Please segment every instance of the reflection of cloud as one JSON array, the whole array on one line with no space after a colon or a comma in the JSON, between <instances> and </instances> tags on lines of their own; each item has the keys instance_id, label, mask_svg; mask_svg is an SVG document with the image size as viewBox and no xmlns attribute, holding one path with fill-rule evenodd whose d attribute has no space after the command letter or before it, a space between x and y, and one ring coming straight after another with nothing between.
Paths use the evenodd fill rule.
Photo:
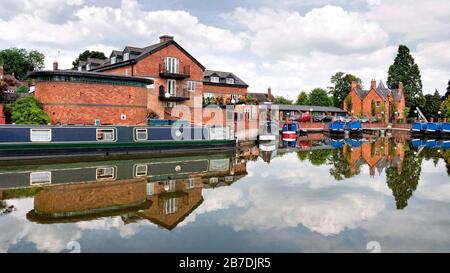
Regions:
<instances>
[{"instance_id":1,"label":"reflection of cloud","mask_svg":"<svg viewBox=\"0 0 450 273\"><path fill-rule=\"evenodd\" d=\"M427 161L423 160L422 167L421 180L417 189L414 193L414 197L423 199L432 200L443 202L450 203L450 187L449 178L446 172L441 171L445 170L446 166L445 162L441 159L435 167L432 160Z\"/></svg>"}]
</instances>

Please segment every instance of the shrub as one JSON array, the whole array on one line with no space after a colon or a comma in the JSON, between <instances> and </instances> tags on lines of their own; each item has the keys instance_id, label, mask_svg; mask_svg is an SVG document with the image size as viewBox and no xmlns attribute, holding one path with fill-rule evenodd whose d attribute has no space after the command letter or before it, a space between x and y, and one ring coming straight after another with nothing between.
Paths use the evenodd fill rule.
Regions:
<instances>
[{"instance_id":1,"label":"shrub","mask_svg":"<svg viewBox=\"0 0 450 273\"><path fill-rule=\"evenodd\" d=\"M19 99L15 102L6 106L7 109L11 114L12 121L17 124L46 124L50 123L50 119L46 112L43 109L42 103L41 103L34 97L30 96Z\"/></svg>"}]
</instances>

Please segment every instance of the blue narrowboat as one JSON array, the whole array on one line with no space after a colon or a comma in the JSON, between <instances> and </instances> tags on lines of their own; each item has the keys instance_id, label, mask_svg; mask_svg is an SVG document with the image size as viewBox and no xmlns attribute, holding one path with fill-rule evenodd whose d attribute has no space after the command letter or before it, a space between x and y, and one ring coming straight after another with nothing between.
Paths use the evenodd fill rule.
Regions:
<instances>
[{"instance_id":1,"label":"blue narrowboat","mask_svg":"<svg viewBox=\"0 0 450 273\"><path fill-rule=\"evenodd\" d=\"M426 145L426 140L420 139L412 139L411 142L412 147L417 148L417 147L421 147Z\"/></svg>"},{"instance_id":2,"label":"blue narrowboat","mask_svg":"<svg viewBox=\"0 0 450 273\"><path fill-rule=\"evenodd\" d=\"M442 126L442 133L446 135L450 135L450 123L443 123Z\"/></svg>"},{"instance_id":3,"label":"blue narrowboat","mask_svg":"<svg viewBox=\"0 0 450 273\"><path fill-rule=\"evenodd\" d=\"M345 133L345 125L343 122L339 121L333 121L335 122L330 122L325 125L324 129L324 133L330 134L333 135L341 135Z\"/></svg>"},{"instance_id":4,"label":"blue narrowboat","mask_svg":"<svg viewBox=\"0 0 450 273\"><path fill-rule=\"evenodd\" d=\"M442 123L428 123L426 127L426 133L429 134L440 134L442 130Z\"/></svg>"},{"instance_id":5,"label":"blue narrowboat","mask_svg":"<svg viewBox=\"0 0 450 273\"><path fill-rule=\"evenodd\" d=\"M29 125L25 126L17 125L2 125L0 129L0 161L22 158L32 158L76 156L113 155L141 153L176 153L203 150L211 150L234 149L236 146L236 142L228 127L173 126L78 126L74 125L54 126Z\"/></svg>"},{"instance_id":6,"label":"blue narrowboat","mask_svg":"<svg viewBox=\"0 0 450 273\"><path fill-rule=\"evenodd\" d=\"M350 134L354 135L361 134L362 132L362 125L360 121L350 121L346 123L344 127Z\"/></svg>"},{"instance_id":7,"label":"blue narrowboat","mask_svg":"<svg viewBox=\"0 0 450 273\"><path fill-rule=\"evenodd\" d=\"M421 134L425 133L425 132L427 128L427 123L424 123L416 122L412 124L411 129L411 133L414 134Z\"/></svg>"},{"instance_id":8,"label":"blue narrowboat","mask_svg":"<svg viewBox=\"0 0 450 273\"><path fill-rule=\"evenodd\" d=\"M343 147L345 143L345 141L341 139L332 139L330 140L330 144L333 148L337 149L336 148L338 149Z\"/></svg>"}]
</instances>

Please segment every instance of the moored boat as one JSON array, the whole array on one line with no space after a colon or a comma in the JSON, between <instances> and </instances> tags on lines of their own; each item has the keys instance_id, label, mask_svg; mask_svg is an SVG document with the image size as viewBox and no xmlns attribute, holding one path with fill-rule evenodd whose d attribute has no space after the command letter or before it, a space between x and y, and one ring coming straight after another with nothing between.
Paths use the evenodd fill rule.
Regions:
<instances>
[{"instance_id":1,"label":"moored boat","mask_svg":"<svg viewBox=\"0 0 450 273\"><path fill-rule=\"evenodd\" d=\"M334 121L326 124L324 128L324 133L332 135L343 135L345 132L345 127L343 122L339 121Z\"/></svg>"},{"instance_id":2,"label":"moored boat","mask_svg":"<svg viewBox=\"0 0 450 273\"><path fill-rule=\"evenodd\" d=\"M172 126L161 126L157 127L143 126L52 126L29 125L25 126L19 125L0 126L0 161L23 158L66 157L75 156L114 155L140 153L176 153L200 150L211 150L234 149L237 141L232 136L228 127Z\"/></svg>"}]
</instances>

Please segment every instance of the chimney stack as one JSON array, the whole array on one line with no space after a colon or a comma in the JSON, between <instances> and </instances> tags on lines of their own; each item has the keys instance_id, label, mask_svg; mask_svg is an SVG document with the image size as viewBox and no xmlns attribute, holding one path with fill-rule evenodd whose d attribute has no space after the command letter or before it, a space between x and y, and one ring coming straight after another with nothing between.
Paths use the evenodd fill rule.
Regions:
<instances>
[{"instance_id":1,"label":"chimney stack","mask_svg":"<svg viewBox=\"0 0 450 273\"><path fill-rule=\"evenodd\" d=\"M376 81L377 80L373 79L371 81L371 89L376 89Z\"/></svg>"},{"instance_id":2,"label":"chimney stack","mask_svg":"<svg viewBox=\"0 0 450 273\"><path fill-rule=\"evenodd\" d=\"M161 43L173 40L175 38L172 36L168 35L164 35L159 37L160 39L160 43Z\"/></svg>"},{"instance_id":3,"label":"chimney stack","mask_svg":"<svg viewBox=\"0 0 450 273\"><path fill-rule=\"evenodd\" d=\"M353 90L357 88L358 85L356 81L352 81L351 85L351 89Z\"/></svg>"},{"instance_id":4,"label":"chimney stack","mask_svg":"<svg viewBox=\"0 0 450 273\"><path fill-rule=\"evenodd\" d=\"M56 71L58 70L58 62L55 60L53 64L53 70Z\"/></svg>"},{"instance_id":5,"label":"chimney stack","mask_svg":"<svg viewBox=\"0 0 450 273\"><path fill-rule=\"evenodd\" d=\"M268 97L271 97L272 93L271 92L271 87L269 87L268 90Z\"/></svg>"},{"instance_id":6,"label":"chimney stack","mask_svg":"<svg viewBox=\"0 0 450 273\"><path fill-rule=\"evenodd\" d=\"M3 79L4 71L3 66L0 66L0 79Z\"/></svg>"}]
</instances>

